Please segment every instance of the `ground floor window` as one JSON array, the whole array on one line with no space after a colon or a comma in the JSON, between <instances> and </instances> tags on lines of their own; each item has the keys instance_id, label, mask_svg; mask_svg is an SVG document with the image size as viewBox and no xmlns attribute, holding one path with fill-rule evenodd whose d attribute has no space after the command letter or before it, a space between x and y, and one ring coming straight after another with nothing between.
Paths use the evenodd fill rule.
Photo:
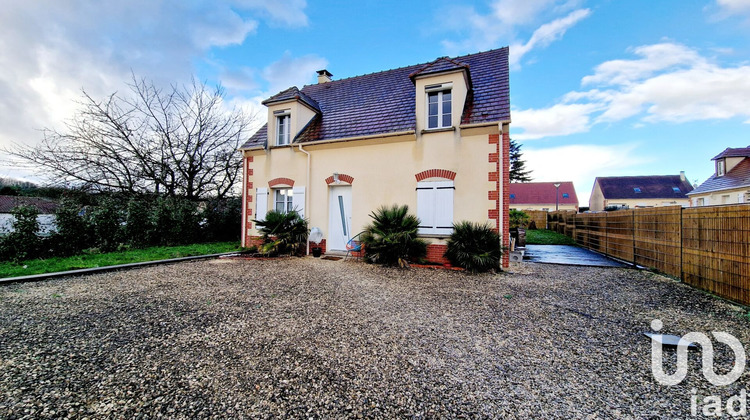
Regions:
<instances>
[{"instance_id":1,"label":"ground floor window","mask_svg":"<svg viewBox=\"0 0 750 420\"><path fill-rule=\"evenodd\" d=\"M291 212L294 208L293 197L294 193L292 188L284 188L280 189L274 189L274 200L275 204L274 208L277 212L284 213Z\"/></svg>"},{"instance_id":2,"label":"ground floor window","mask_svg":"<svg viewBox=\"0 0 750 420\"><path fill-rule=\"evenodd\" d=\"M437 181L435 182L418 182L417 187L417 215L420 220L419 233L430 235L449 235L453 232L454 186L453 181Z\"/></svg>"}]
</instances>

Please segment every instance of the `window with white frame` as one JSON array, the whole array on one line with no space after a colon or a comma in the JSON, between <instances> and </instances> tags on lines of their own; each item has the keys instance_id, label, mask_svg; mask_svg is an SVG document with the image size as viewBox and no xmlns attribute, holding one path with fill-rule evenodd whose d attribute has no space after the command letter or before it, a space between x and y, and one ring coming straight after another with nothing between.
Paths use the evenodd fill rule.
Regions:
<instances>
[{"instance_id":1,"label":"window with white frame","mask_svg":"<svg viewBox=\"0 0 750 420\"><path fill-rule=\"evenodd\" d=\"M450 235L453 230L453 202L455 190L453 181L448 181L417 182L417 215L420 220L418 233L426 235Z\"/></svg>"},{"instance_id":2,"label":"window with white frame","mask_svg":"<svg viewBox=\"0 0 750 420\"><path fill-rule=\"evenodd\" d=\"M287 111L278 111L274 113L276 116L276 145L286 145L290 143L290 113Z\"/></svg>"},{"instance_id":3,"label":"window with white frame","mask_svg":"<svg viewBox=\"0 0 750 420\"><path fill-rule=\"evenodd\" d=\"M293 196L293 188L283 188L281 189L274 189L274 208L277 212L284 213L290 212L294 209Z\"/></svg>"},{"instance_id":4,"label":"window with white frame","mask_svg":"<svg viewBox=\"0 0 750 420\"><path fill-rule=\"evenodd\" d=\"M444 84L428 86L425 89L427 96L427 129L447 128L452 126L452 96L451 92L452 84Z\"/></svg>"},{"instance_id":5,"label":"window with white frame","mask_svg":"<svg viewBox=\"0 0 750 420\"><path fill-rule=\"evenodd\" d=\"M718 160L716 165L717 167L717 176L724 176L726 171L725 170L725 163L724 159L719 159L721 160Z\"/></svg>"}]
</instances>

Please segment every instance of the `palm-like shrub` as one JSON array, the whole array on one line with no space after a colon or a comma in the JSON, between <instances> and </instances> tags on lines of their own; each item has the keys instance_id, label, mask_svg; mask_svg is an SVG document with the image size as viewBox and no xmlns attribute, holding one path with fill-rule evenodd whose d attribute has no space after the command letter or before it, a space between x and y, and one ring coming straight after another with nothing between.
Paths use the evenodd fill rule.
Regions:
<instances>
[{"instance_id":1,"label":"palm-like shrub","mask_svg":"<svg viewBox=\"0 0 750 420\"><path fill-rule=\"evenodd\" d=\"M509 228L526 228L529 224L531 220L529 215L523 211L515 209L511 209L509 212Z\"/></svg>"},{"instance_id":2,"label":"palm-like shrub","mask_svg":"<svg viewBox=\"0 0 750 420\"><path fill-rule=\"evenodd\" d=\"M309 232L308 225L308 221L300 216L297 212L293 211L284 213L273 210L267 213L264 220L254 220L258 229L262 233L263 239L263 244L260 252L273 256L289 254L301 254L304 250Z\"/></svg>"},{"instance_id":3,"label":"palm-like shrub","mask_svg":"<svg viewBox=\"0 0 750 420\"><path fill-rule=\"evenodd\" d=\"M500 235L488 224L481 224L464 221L453 225L454 230L447 242L447 249L444 255L453 265L464 268L471 272L483 272L498 269L502 253Z\"/></svg>"},{"instance_id":4,"label":"palm-like shrub","mask_svg":"<svg viewBox=\"0 0 750 420\"><path fill-rule=\"evenodd\" d=\"M394 205L390 207L380 207L369 215L374 221L367 226L361 238L364 245L365 258L367 262L393 266L397 265L403 267L408 266L408 261L425 257L427 242L417 238L417 232L420 221L417 217L408 213L408 206Z\"/></svg>"}]
</instances>

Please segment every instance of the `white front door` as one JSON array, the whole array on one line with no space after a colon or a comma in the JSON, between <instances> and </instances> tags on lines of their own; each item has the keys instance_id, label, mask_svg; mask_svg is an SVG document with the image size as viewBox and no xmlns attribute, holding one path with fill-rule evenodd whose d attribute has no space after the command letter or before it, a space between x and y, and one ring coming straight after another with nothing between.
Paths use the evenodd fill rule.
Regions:
<instances>
[{"instance_id":1,"label":"white front door","mask_svg":"<svg viewBox=\"0 0 750 420\"><path fill-rule=\"evenodd\" d=\"M351 186L331 186L329 189L329 227L328 238L326 248L329 250L337 250L342 251L346 249L346 245L350 238L355 234L351 232Z\"/></svg>"}]
</instances>

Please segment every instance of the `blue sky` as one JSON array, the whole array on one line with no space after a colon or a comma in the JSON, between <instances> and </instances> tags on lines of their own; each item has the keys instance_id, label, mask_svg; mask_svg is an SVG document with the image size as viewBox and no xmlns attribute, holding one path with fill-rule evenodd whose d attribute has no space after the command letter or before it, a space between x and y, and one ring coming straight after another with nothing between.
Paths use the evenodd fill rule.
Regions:
<instances>
[{"instance_id":1,"label":"blue sky","mask_svg":"<svg viewBox=\"0 0 750 420\"><path fill-rule=\"evenodd\" d=\"M97 98L123 89L131 71L162 84L186 82L191 76L227 87L229 106L241 106L254 113L262 108L259 101L289 86L313 83L317 69L327 68L336 79L420 63L445 55L456 56L510 45L513 65L511 71L512 136L521 142L535 181L574 180L582 206L587 203L594 176L672 174L684 170L691 181L702 182L713 172L711 158L725 148L750 146L750 0L694 0L672 1L608 0L358 1L253 0L92 2L84 0L11 1L0 18L0 145L39 142L41 128L59 128L73 112L82 87ZM34 176L18 167L4 166L0 176Z\"/></svg>"}]
</instances>

